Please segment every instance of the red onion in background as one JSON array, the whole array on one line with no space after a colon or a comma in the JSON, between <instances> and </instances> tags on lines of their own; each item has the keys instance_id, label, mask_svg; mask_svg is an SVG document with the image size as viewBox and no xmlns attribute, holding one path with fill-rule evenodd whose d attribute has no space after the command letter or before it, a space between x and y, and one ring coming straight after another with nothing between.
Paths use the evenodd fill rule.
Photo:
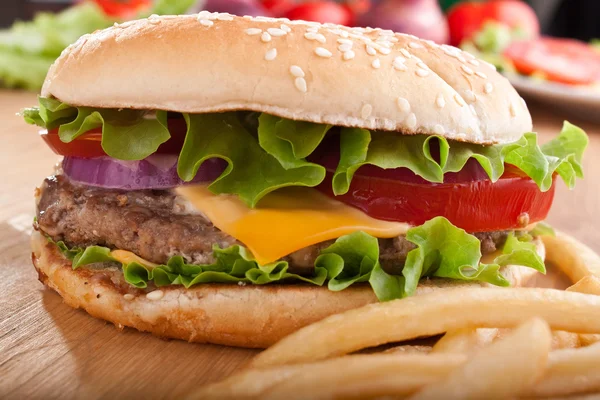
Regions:
<instances>
[{"instance_id":1,"label":"red onion in background","mask_svg":"<svg viewBox=\"0 0 600 400\"><path fill-rule=\"evenodd\" d=\"M177 155L170 155L154 154L146 159L139 161L122 161L107 157L89 159L74 157L65 157L62 164L64 173L70 180L82 184L110 189L134 190L155 189L166 189L176 187L187 183L180 179L177 173ZM225 170L227 163L223 160L215 158L205 161L199 169L197 175L190 183L212 182Z\"/></svg>"},{"instance_id":2,"label":"red onion in background","mask_svg":"<svg viewBox=\"0 0 600 400\"><path fill-rule=\"evenodd\" d=\"M204 10L212 12L219 12L228 13L240 16L248 15L253 16L270 16L269 11L265 9L258 0L208 0L204 1L200 1L192 11L193 12L198 12Z\"/></svg>"},{"instance_id":3,"label":"red onion in background","mask_svg":"<svg viewBox=\"0 0 600 400\"><path fill-rule=\"evenodd\" d=\"M439 5L437 0L382 0L379 4L375 5L369 12L361 16L357 22L357 26L368 26L376 28L388 29L398 32L412 34L420 38L432 40L438 43L448 43L449 34L447 21Z\"/></svg>"}]
</instances>

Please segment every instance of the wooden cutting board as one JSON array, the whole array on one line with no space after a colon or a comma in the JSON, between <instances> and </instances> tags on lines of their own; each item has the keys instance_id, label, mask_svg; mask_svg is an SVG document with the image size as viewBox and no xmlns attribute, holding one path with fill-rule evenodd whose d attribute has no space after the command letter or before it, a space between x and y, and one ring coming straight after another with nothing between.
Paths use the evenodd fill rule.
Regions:
<instances>
[{"instance_id":1,"label":"wooden cutting board","mask_svg":"<svg viewBox=\"0 0 600 400\"><path fill-rule=\"evenodd\" d=\"M31 264L28 240L34 211L33 190L52 169L58 158L45 145L36 133L36 128L25 124L15 113L37 102L33 93L0 91L0 186L0 398L9 399L59 398L63 399L178 398L206 383L221 379L249 361L256 351L209 345L190 344L180 341L167 341L128 329L120 331L113 326L65 305L59 296L41 286ZM577 237L600 253L600 126L580 124L590 135L591 143L585 162L586 180L578 182L576 190L571 192L560 182L549 223ZM544 141L558 133L562 123L561 117L534 106L532 111L536 128Z\"/></svg>"}]
</instances>

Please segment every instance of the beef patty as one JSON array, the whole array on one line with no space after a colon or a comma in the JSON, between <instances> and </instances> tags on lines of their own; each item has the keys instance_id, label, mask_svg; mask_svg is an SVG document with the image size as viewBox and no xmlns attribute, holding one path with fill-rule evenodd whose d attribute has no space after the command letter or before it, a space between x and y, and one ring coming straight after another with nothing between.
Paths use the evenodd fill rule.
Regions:
<instances>
[{"instance_id":1,"label":"beef patty","mask_svg":"<svg viewBox=\"0 0 600 400\"><path fill-rule=\"evenodd\" d=\"M41 187L37 213L37 222L40 229L56 241L64 241L69 247L82 247L97 245L130 251L154 263L166 263L169 258L175 255L182 255L188 263L205 264L213 262L212 247L216 244L223 248L239 243L232 237L216 228L205 216L193 209L183 198L168 190L123 191L93 187L72 183L64 175L56 175L46 179ZM408 252L416 247L403 236L390 239L379 239L381 264L386 271L397 274L401 272ZM327 241L299 250L284 259L290 263L290 269L297 273L310 273L320 250L330 245L334 241ZM481 249L483 254L494 252L506 240L507 232L486 232L475 234L482 243Z\"/></svg>"}]
</instances>

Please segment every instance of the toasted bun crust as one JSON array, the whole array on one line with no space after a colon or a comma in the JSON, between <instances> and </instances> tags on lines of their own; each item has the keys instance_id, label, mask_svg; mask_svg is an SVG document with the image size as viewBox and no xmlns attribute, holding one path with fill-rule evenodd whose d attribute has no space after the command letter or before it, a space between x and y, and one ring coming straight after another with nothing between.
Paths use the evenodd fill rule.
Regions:
<instances>
[{"instance_id":1,"label":"toasted bun crust","mask_svg":"<svg viewBox=\"0 0 600 400\"><path fill-rule=\"evenodd\" d=\"M377 301L370 287L366 285L352 287L340 292L331 292L327 288L304 285L284 285L246 286L215 284L205 284L186 289L175 286L158 289L141 290L128 285L119 269L71 269L71 262L62 256L55 245L51 244L36 231L32 237L32 259L42 282L60 294L67 304L75 308L82 308L91 315L111 322L120 328L127 326L162 337L181 339L192 342L221 344L244 347L265 348L298 329L333 314L360 307ZM487 286L479 283L467 283L440 279L422 280L416 294L465 286ZM538 273L530 268L511 266L504 268L503 273L513 286L523 286ZM544 256L543 244L538 240L538 252Z\"/></svg>"},{"instance_id":2,"label":"toasted bun crust","mask_svg":"<svg viewBox=\"0 0 600 400\"><path fill-rule=\"evenodd\" d=\"M66 49L49 71L42 93L46 97L53 96L70 105L113 108L157 109L181 112L201 113L243 109L269 113L291 119L345 126L394 131L406 134L438 134L452 139L482 144L513 142L532 129L531 117L524 102L507 80L491 66L456 48L418 39L413 36L375 29L353 28L281 19L240 17L203 12L198 15L157 17L125 23L83 37Z\"/></svg>"}]
</instances>

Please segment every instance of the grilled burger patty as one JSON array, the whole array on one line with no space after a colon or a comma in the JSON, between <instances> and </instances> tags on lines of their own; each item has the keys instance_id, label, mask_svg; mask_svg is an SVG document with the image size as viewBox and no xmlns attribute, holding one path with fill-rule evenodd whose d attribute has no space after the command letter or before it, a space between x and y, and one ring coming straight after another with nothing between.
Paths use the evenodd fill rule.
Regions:
<instances>
[{"instance_id":1,"label":"grilled burger patty","mask_svg":"<svg viewBox=\"0 0 600 400\"><path fill-rule=\"evenodd\" d=\"M46 179L40 189L37 216L39 229L56 241L63 241L70 247L82 247L97 245L130 251L154 263L166 263L173 255L182 255L189 263L204 264L213 263L212 248L215 243L223 248L240 243L234 238L216 228L205 216L193 209L183 198L168 190L125 191L99 188L72 183L63 175L55 175ZM380 260L384 269L390 273L400 274L407 254L415 245L406 240L403 235L392 239L379 239L380 251ZM334 241L328 241L304 248L284 258L290 263L290 269L295 272L309 274L321 249L330 245ZM481 248L483 254L491 253L504 244L508 231L475 233L482 243Z\"/></svg>"}]
</instances>

